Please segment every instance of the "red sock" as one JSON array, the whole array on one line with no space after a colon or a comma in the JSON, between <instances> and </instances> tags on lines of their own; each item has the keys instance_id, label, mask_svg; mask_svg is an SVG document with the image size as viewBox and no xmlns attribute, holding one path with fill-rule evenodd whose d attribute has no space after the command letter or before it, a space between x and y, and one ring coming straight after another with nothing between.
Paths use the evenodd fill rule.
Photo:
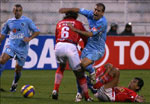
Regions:
<instances>
[{"instance_id":1,"label":"red sock","mask_svg":"<svg viewBox=\"0 0 150 104\"><path fill-rule=\"evenodd\" d=\"M112 80L112 77L107 73L106 73L101 77L100 78L98 82L95 83L97 84L94 84L93 88L98 89L106 83Z\"/></svg>"},{"instance_id":2,"label":"red sock","mask_svg":"<svg viewBox=\"0 0 150 104\"><path fill-rule=\"evenodd\" d=\"M52 90L56 90L58 92L59 91L59 87L61 83L63 77L63 73L65 69L61 69L59 66L56 71L55 76L54 89Z\"/></svg>"},{"instance_id":3,"label":"red sock","mask_svg":"<svg viewBox=\"0 0 150 104\"><path fill-rule=\"evenodd\" d=\"M85 77L84 77L80 79L78 79L80 86L82 89L83 93L85 97L85 99L88 99L89 97L88 91L87 82Z\"/></svg>"}]
</instances>

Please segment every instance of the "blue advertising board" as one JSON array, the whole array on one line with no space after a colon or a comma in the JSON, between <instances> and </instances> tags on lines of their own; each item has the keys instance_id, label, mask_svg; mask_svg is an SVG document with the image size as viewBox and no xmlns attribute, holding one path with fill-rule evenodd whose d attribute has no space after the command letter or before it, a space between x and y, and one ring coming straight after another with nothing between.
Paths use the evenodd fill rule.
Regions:
<instances>
[{"instance_id":1,"label":"blue advertising board","mask_svg":"<svg viewBox=\"0 0 150 104\"><path fill-rule=\"evenodd\" d=\"M29 46L30 46L27 59L26 60L25 64L23 68L26 69L41 69L43 70L48 69L52 70L57 69L57 63L54 51L55 41L55 36L39 36L33 39L29 42ZM13 59L11 60L10 60L6 63L5 68L6 69L14 69L16 61ZM0 47L0 54L1 54L8 40L8 38L6 38L2 43Z\"/></svg>"}]
</instances>

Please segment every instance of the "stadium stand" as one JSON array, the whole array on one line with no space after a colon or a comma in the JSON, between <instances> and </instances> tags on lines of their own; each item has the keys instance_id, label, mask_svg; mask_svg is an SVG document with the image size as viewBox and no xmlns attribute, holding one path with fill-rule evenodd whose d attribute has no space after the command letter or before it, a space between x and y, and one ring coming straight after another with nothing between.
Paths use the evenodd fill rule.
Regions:
<instances>
[{"instance_id":1,"label":"stadium stand","mask_svg":"<svg viewBox=\"0 0 150 104\"><path fill-rule=\"evenodd\" d=\"M133 31L137 36L142 35L150 35L150 18L149 20L150 14L150 1L148 0L100 0L1 0L1 16L0 23L3 24L8 18L13 17L12 12L12 8L14 4L19 3L24 7L24 15L27 16L33 20L37 25L41 31L42 34L49 34L54 35L55 31L56 24L63 16L63 15L58 13L58 9L64 7L77 7L82 8L93 9L93 6L96 4L94 3L103 2L106 6L106 11L105 15L108 21L108 25L110 25L112 22L116 22L118 25L118 33L119 33L123 30L126 23L128 22L132 22L133 27ZM88 29L88 24L86 18L82 16L79 17L79 18L84 24L87 29ZM109 26L108 26L108 30L109 30Z\"/></svg>"}]
</instances>

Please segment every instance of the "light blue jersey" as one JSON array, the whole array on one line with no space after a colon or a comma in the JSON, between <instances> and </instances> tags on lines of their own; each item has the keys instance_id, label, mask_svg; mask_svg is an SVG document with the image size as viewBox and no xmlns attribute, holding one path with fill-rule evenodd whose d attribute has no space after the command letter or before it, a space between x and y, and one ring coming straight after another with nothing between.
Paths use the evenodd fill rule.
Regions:
<instances>
[{"instance_id":1,"label":"light blue jersey","mask_svg":"<svg viewBox=\"0 0 150 104\"><path fill-rule=\"evenodd\" d=\"M88 38L87 44L86 45L83 51L82 52L81 58L87 57L92 60L94 61L99 59L104 55L105 49L106 36L107 30L107 21L105 17L104 16L98 20L94 20L93 17L93 11L89 10L86 10L82 8L83 9L80 9L79 13L87 17L89 24L90 31L93 33L93 36Z\"/></svg>"},{"instance_id":2,"label":"light blue jersey","mask_svg":"<svg viewBox=\"0 0 150 104\"><path fill-rule=\"evenodd\" d=\"M14 18L10 19L7 21L2 29L1 34L4 35L9 35L9 40L4 51L4 52L8 54L12 57L14 57L15 54L19 60L20 60L24 61L20 63L20 64L22 67L24 63L28 53L28 49L29 47L28 42L24 42L23 39L25 37L30 37L30 33L33 32L39 32L39 31L35 25L32 20L24 16L23 16L18 19Z\"/></svg>"}]
</instances>

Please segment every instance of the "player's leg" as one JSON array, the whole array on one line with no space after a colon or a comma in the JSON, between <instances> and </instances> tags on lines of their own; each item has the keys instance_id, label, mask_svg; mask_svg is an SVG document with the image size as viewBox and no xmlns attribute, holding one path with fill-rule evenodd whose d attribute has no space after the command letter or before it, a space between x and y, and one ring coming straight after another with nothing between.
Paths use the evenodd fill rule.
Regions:
<instances>
[{"instance_id":1,"label":"player's leg","mask_svg":"<svg viewBox=\"0 0 150 104\"><path fill-rule=\"evenodd\" d=\"M81 68L80 60L79 56L76 46L75 45L73 46L69 48L68 48L67 52L68 52L67 56L68 58L69 64L71 68L74 72L77 80L78 81L81 88L83 92L84 96L87 101L90 99L88 92L87 82L85 76L84 75L84 71L86 70L82 69Z\"/></svg>"},{"instance_id":2,"label":"player's leg","mask_svg":"<svg viewBox=\"0 0 150 104\"><path fill-rule=\"evenodd\" d=\"M96 74L96 78L98 79L96 83L95 83L93 87L96 89L98 89L105 84L109 82L113 79L114 75L111 73L113 73L112 68L113 70L113 65L109 63L108 63L103 66L97 69Z\"/></svg>"},{"instance_id":3,"label":"player's leg","mask_svg":"<svg viewBox=\"0 0 150 104\"><path fill-rule=\"evenodd\" d=\"M59 66L56 71L55 76L54 87L52 93L52 99L56 99L57 101L58 97L58 93L61 82L63 78L63 72L64 72L67 60L66 56L65 58L66 54L66 50L65 52L67 46L65 46L69 44L65 44L60 42L56 44L55 49L55 53L57 61L57 62L59 65Z\"/></svg>"},{"instance_id":4,"label":"player's leg","mask_svg":"<svg viewBox=\"0 0 150 104\"><path fill-rule=\"evenodd\" d=\"M55 76L54 86L52 94L52 98L54 99L58 99L58 94L60 85L63 78L63 74L66 66L66 64L60 64L56 71Z\"/></svg>"},{"instance_id":5,"label":"player's leg","mask_svg":"<svg viewBox=\"0 0 150 104\"><path fill-rule=\"evenodd\" d=\"M90 72L89 73L89 76L92 84L93 83L94 83L96 77L95 68L94 69L93 64L91 64L86 67L86 71Z\"/></svg>"},{"instance_id":6,"label":"player's leg","mask_svg":"<svg viewBox=\"0 0 150 104\"><path fill-rule=\"evenodd\" d=\"M113 77L112 81L109 82L104 85L104 87L105 89L110 88L116 87L118 85L120 76L120 72L118 68L113 67L111 71L108 73Z\"/></svg>"},{"instance_id":7,"label":"player's leg","mask_svg":"<svg viewBox=\"0 0 150 104\"><path fill-rule=\"evenodd\" d=\"M12 57L10 56L6 53L3 53L0 57L0 75L1 77L2 72L4 69L5 63Z\"/></svg>"},{"instance_id":8,"label":"player's leg","mask_svg":"<svg viewBox=\"0 0 150 104\"><path fill-rule=\"evenodd\" d=\"M112 80L108 82L98 89L97 93L93 95L102 101L108 101L106 102L110 101L114 101L115 97L116 96L111 96L116 94L113 93L115 93L113 89L113 87L116 87L119 82L119 78L120 74L119 70L117 68L113 68L111 72L110 71L110 75L114 78Z\"/></svg>"},{"instance_id":9,"label":"player's leg","mask_svg":"<svg viewBox=\"0 0 150 104\"><path fill-rule=\"evenodd\" d=\"M10 89L11 92L15 92L17 87L18 82L21 77L21 72L26 60L27 54L28 53L15 52L16 54L15 58L16 62L14 75L14 79L12 83L12 85Z\"/></svg>"},{"instance_id":10,"label":"player's leg","mask_svg":"<svg viewBox=\"0 0 150 104\"><path fill-rule=\"evenodd\" d=\"M4 69L5 63L12 57L8 55L9 54L3 53L0 57L0 79L1 81L1 76ZM5 90L3 88L2 89L0 85L0 91L4 92Z\"/></svg>"},{"instance_id":11,"label":"player's leg","mask_svg":"<svg viewBox=\"0 0 150 104\"><path fill-rule=\"evenodd\" d=\"M15 71L14 75L14 79L12 83L12 85L10 89L11 92L15 92L18 84L18 82L21 77L21 71L23 67L18 64L18 62L16 62Z\"/></svg>"}]
</instances>

